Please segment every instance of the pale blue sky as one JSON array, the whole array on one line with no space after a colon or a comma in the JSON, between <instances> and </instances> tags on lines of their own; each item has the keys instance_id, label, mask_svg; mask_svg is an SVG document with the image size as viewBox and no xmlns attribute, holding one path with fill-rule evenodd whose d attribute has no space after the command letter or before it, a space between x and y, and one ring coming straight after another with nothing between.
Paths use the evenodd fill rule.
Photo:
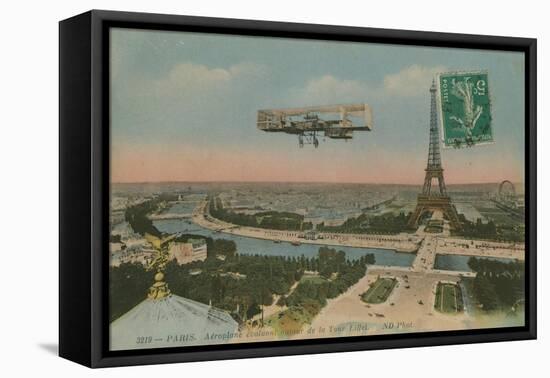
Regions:
<instances>
[{"instance_id":1,"label":"pale blue sky","mask_svg":"<svg viewBox=\"0 0 550 378\"><path fill-rule=\"evenodd\" d=\"M303 173L305 181L331 181L331 167L343 167L351 181L421 182L427 154L429 111L429 87L433 76L440 71L488 70L492 101L495 144L460 150L444 150L443 157L448 182L483 182L504 179L523 180L524 128L524 59L521 53L337 42L119 29L112 29L111 34L111 65L113 176L114 181L153 180L191 180L196 171L176 168L186 166L186 158L178 152L215 150L220 154L240 154L247 159L255 155L263 157L257 162L268 167L274 156L284 163L316 161L326 172ZM366 102L373 108L374 127L372 132L359 133L348 143L329 139L316 150L311 147L298 149L296 137L284 134L267 134L256 129L256 113L257 109ZM155 152L160 174L153 174L147 160L150 151ZM168 168L165 160L181 159L178 164ZM141 171L136 166L136 156L141 156ZM275 178L281 180L284 173L278 172ZM296 175L289 173L288 180L293 181ZM211 180L227 179L222 175Z\"/></svg>"}]
</instances>

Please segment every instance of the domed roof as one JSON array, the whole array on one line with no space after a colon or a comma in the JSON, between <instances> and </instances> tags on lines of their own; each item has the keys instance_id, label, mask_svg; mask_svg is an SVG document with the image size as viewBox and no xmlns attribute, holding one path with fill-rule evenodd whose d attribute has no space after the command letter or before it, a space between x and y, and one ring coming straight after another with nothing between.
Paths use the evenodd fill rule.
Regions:
<instances>
[{"instance_id":1,"label":"domed roof","mask_svg":"<svg viewBox=\"0 0 550 378\"><path fill-rule=\"evenodd\" d=\"M110 324L110 350L121 350L215 344L227 342L238 332L238 324L228 313L210 306L171 294L161 298L148 298Z\"/></svg>"}]
</instances>

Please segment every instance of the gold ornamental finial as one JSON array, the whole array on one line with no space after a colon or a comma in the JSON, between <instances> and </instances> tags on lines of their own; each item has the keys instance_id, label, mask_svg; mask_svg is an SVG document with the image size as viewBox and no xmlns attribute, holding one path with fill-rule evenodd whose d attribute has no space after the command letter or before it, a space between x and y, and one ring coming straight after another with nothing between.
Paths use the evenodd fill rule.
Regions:
<instances>
[{"instance_id":1,"label":"gold ornamental finial","mask_svg":"<svg viewBox=\"0 0 550 378\"><path fill-rule=\"evenodd\" d=\"M154 280L155 278L155 282L149 289L148 299L161 299L169 296L171 293L166 282L164 282L164 274L160 271L155 274Z\"/></svg>"},{"instance_id":2,"label":"gold ornamental finial","mask_svg":"<svg viewBox=\"0 0 550 378\"><path fill-rule=\"evenodd\" d=\"M163 272L168 262L169 255L168 248L168 242L175 238L177 235L175 234L163 239L147 233L145 235L146 240L152 245L156 252L156 255L150 263L146 270L156 270L157 272L154 277L155 281L149 289L148 298L151 299L161 299L167 297L171 294L167 284L164 280L164 274Z\"/></svg>"}]
</instances>

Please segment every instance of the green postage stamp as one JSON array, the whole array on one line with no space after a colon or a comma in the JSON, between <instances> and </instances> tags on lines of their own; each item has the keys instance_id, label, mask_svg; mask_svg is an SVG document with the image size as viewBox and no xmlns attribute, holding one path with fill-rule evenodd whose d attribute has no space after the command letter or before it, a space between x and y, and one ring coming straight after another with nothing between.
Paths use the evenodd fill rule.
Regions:
<instances>
[{"instance_id":1,"label":"green postage stamp","mask_svg":"<svg viewBox=\"0 0 550 378\"><path fill-rule=\"evenodd\" d=\"M490 143L494 142L493 135L490 96L489 97L488 75L487 71L472 71L470 72L463 72L443 73L438 75L439 97L439 113L442 130L444 146L457 148Z\"/></svg>"}]
</instances>

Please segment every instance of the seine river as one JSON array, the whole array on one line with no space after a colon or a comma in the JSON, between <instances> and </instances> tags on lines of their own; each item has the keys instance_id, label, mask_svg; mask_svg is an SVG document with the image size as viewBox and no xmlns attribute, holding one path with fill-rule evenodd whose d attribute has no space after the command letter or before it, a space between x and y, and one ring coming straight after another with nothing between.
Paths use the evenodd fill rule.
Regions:
<instances>
[{"instance_id":1,"label":"seine river","mask_svg":"<svg viewBox=\"0 0 550 378\"><path fill-rule=\"evenodd\" d=\"M470 258L470 256L458 255L437 255L434 266L435 269L444 270L471 272L472 271L468 265L468 261ZM483 257L483 259L492 260L506 263L516 261L513 259L501 258L487 257Z\"/></svg>"},{"instance_id":2,"label":"seine river","mask_svg":"<svg viewBox=\"0 0 550 378\"><path fill-rule=\"evenodd\" d=\"M270 240L259 239L246 237L224 233L216 233L208 229L202 227L189 220L176 219L174 220L158 220L154 221L154 225L162 232L173 233L181 232L231 240L235 242L237 246L237 252L241 254L279 256L293 256L298 257L302 255L308 257L312 257L317 255L320 245L303 243L299 246L295 246L287 242L276 243ZM411 266L416 255L409 253L398 253L392 250L347 247L345 246L328 246L345 252L348 259L352 260L368 254L373 254L378 265L406 266Z\"/></svg>"},{"instance_id":3,"label":"seine river","mask_svg":"<svg viewBox=\"0 0 550 378\"><path fill-rule=\"evenodd\" d=\"M167 220L155 220L154 224L161 232L172 233L187 233L232 240L237 244L237 253L252 255L287 256L300 256L313 257L317 255L320 245L303 243L299 246L295 246L287 242L276 243L270 240L259 239L223 233L217 233L194 223L191 219L171 219ZM378 265L398 266L407 267L411 266L416 255L411 253L399 253L393 250L349 247L343 246L329 246L329 247L344 251L348 259L356 259L367 254L373 254ZM443 270L471 271L467 263L470 256L454 255L436 255L435 268ZM172 214L186 214L190 215L198 203L194 201L175 204L164 212ZM493 260L508 262L514 260L493 258Z\"/></svg>"},{"instance_id":4,"label":"seine river","mask_svg":"<svg viewBox=\"0 0 550 378\"><path fill-rule=\"evenodd\" d=\"M276 243L270 240L259 239L223 233L217 233L194 223L191 219L170 219L168 220L155 220L154 224L161 232L172 233L177 233L181 232L231 240L235 242L237 246L237 252L241 254L298 257L302 255L309 257L313 257L317 255L320 245L303 243L299 246L295 246L287 242ZM415 255L410 253L399 253L392 250L364 248L358 248L342 246L331 246L329 247L344 251L348 259L352 260L357 259L367 254L374 254L377 265L403 266L407 267L412 265ZM183 203L177 203L163 213L176 214L190 214L196 206L198 202L190 201Z\"/></svg>"}]
</instances>

